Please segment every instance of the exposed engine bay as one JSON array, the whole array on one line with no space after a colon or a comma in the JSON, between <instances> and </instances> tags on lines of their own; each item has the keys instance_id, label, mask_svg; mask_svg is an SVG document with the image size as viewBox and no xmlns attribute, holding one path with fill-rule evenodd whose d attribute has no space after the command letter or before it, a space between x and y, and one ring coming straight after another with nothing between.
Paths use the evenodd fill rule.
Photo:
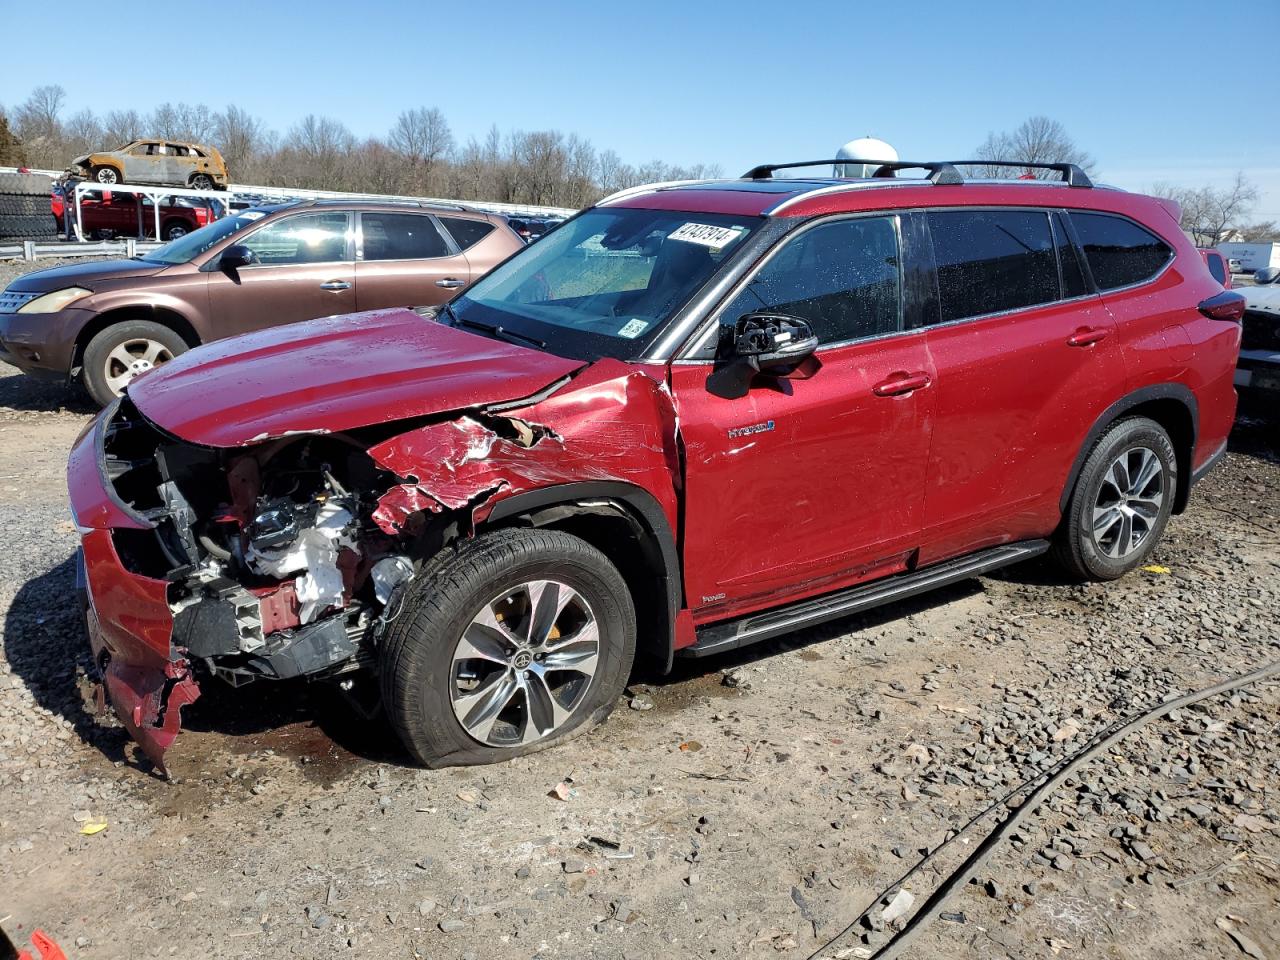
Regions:
<instances>
[{"instance_id":1,"label":"exposed engine bay","mask_svg":"<svg viewBox=\"0 0 1280 960\"><path fill-rule=\"evenodd\" d=\"M389 536L371 519L378 501L366 491L384 490L398 479L373 463L364 445L342 435L310 434L285 437L247 448L214 449L171 438L144 419L126 400L106 427L104 470L118 497L155 529L115 529L115 545L123 564L133 572L167 582L175 648L183 650L196 668L236 685L259 678L332 677L369 665L374 651L371 632L396 590L414 576L414 564L399 541Z\"/></svg>"}]
</instances>

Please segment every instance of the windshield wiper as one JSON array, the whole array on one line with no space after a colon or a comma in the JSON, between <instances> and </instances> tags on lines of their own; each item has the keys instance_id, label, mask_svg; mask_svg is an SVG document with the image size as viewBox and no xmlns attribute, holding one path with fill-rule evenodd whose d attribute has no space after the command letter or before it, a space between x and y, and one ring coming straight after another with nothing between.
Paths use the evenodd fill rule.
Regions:
<instances>
[{"instance_id":1,"label":"windshield wiper","mask_svg":"<svg viewBox=\"0 0 1280 960\"><path fill-rule=\"evenodd\" d=\"M469 327L486 333L511 343L526 343L532 345L541 350L547 349L547 343L543 340L495 325L473 320L460 318L447 302L442 308L442 312L446 313L452 319L454 327Z\"/></svg>"}]
</instances>

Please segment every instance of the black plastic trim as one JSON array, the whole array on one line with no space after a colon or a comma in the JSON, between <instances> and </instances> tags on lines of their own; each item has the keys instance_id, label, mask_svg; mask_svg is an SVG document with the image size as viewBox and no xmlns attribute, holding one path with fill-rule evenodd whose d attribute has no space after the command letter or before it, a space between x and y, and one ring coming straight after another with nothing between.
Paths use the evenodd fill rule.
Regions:
<instances>
[{"instance_id":1,"label":"black plastic trim","mask_svg":"<svg viewBox=\"0 0 1280 960\"><path fill-rule=\"evenodd\" d=\"M1060 510L1065 511L1072 492L1085 460L1098 439L1107 428L1127 411L1152 400L1172 399L1181 402L1188 409L1192 425L1191 448L1189 452L1189 462L1193 462L1199 423L1197 400L1191 390L1183 384L1173 383L1163 383L1141 388L1125 396L1108 407L1095 421L1082 444L1069 473L1060 496ZM1175 503L1175 512L1179 512L1186 502L1186 495L1189 485L1183 485Z\"/></svg>"},{"instance_id":2,"label":"black plastic trim","mask_svg":"<svg viewBox=\"0 0 1280 960\"><path fill-rule=\"evenodd\" d=\"M670 669L675 646L675 626L677 613L683 604L682 569L674 535L659 503L649 492L635 485L614 481L588 481L553 485L514 495L496 503L486 522L492 523L552 506L570 505L591 500L615 500L632 511L656 542L663 568L661 572L667 597L666 650L666 670Z\"/></svg>"},{"instance_id":3,"label":"black plastic trim","mask_svg":"<svg viewBox=\"0 0 1280 960\"><path fill-rule=\"evenodd\" d=\"M1222 463L1227 453L1228 444L1225 439L1220 446L1210 457L1206 462L1192 471L1190 486L1193 487L1203 479L1208 474Z\"/></svg>"},{"instance_id":4,"label":"black plastic trim","mask_svg":"<svg viewBox=\"0 0 1280 960\"><path fill-rule=\"evenodd\" d=\"M679 650L682 656L701 657L741 647L812 625L836 619L978 576L983 573L1043 554L1049 549L1049 540L1033 540L994 547L927 567L796 603L700 628L696 645Z\"/></svg>"}]
</instances>

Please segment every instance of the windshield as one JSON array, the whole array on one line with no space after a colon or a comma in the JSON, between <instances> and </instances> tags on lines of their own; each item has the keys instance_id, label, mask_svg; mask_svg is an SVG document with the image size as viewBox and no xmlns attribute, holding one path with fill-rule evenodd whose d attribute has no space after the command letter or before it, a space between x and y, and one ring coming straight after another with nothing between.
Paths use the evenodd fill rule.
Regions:
<instances>
[{"instance_id":1,"label":"windshield","mask_svg":"<svg viewBox=\"0 0 1280 960\"><path fill-rule=\"evenodd\" d=\"M246 211L236 216L220 219L168 243L140 257L143 261L171 265L185 263L227 237L249 226L266 215L258 211Z\"/></svg>"},{"instance_id":2,"label":"windshield","mask_svg":"<svg viewBox=\"0 0 1280 960\"><path fill-rule=\"evenodd\" d=\"M546 342L554 352L585 359L637 357L676 312L700 289L761 222L759 217L632 209L596 208L564 223L486 276L450 304L454 322L464 327L470 324L497 327L521 337Z\"/></svg>"}]
</instances>

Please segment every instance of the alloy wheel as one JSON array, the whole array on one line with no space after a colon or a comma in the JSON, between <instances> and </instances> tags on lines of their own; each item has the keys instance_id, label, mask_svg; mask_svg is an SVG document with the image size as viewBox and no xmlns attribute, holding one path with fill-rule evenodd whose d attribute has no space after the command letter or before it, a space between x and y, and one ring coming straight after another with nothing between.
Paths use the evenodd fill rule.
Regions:
<instances>
[{"instance_id":1,"label":"alloy wheel","mask_svg":"<svg viewBox=\"0 0 1280 960\"><path fill-rule=\"evenodd\" d=\"M1124 559L1144 547L1159 518L1166 494L1165 473L1162 462L1152 450L1146 447L1135 447L1122 452L1105 471L1092 513L1092 536L1100 552L1111 559Z\"/></svg>"},{"instance_id":2,"label":"alloy wheel","mask_svg":"<svg viewBox=\"0 0 1280 960\"><path fill-rule=\"evenodd\" d=\"M140 374L173 359L173 355L169 348L159 342L144 338L135 338L124 341L111 350L106 359L104 379L109 389L117 396L121 394L125 386Z\"/></svg>"},{"instance_id":3,"label":"alloy wheel","mask_svg":"<svg viewBox=\"0 0 1280 960\"><path fill-rule=\"evenodd\" d=\"M106 184L114 184L118 182L118 175L114 169L110 167L104 167L99 170L97 177L98 182Z\"/></svg>"},{"instance_id":4,"label":"alloy wheel","mask_svg":"<svg viewBox=\"0 0 1280 960\"><path fill-rule=\"evenodd\" d=\"M600 635L595 613L582 595L564 583L551 580L535 580L520 584L483 605L465 628L454 650L450 674L450 694L455 716L468 735L486 745L498 747L520 746L549 737L565 726L585 698L599 663Z\"/></svg>"}]
</instances>

